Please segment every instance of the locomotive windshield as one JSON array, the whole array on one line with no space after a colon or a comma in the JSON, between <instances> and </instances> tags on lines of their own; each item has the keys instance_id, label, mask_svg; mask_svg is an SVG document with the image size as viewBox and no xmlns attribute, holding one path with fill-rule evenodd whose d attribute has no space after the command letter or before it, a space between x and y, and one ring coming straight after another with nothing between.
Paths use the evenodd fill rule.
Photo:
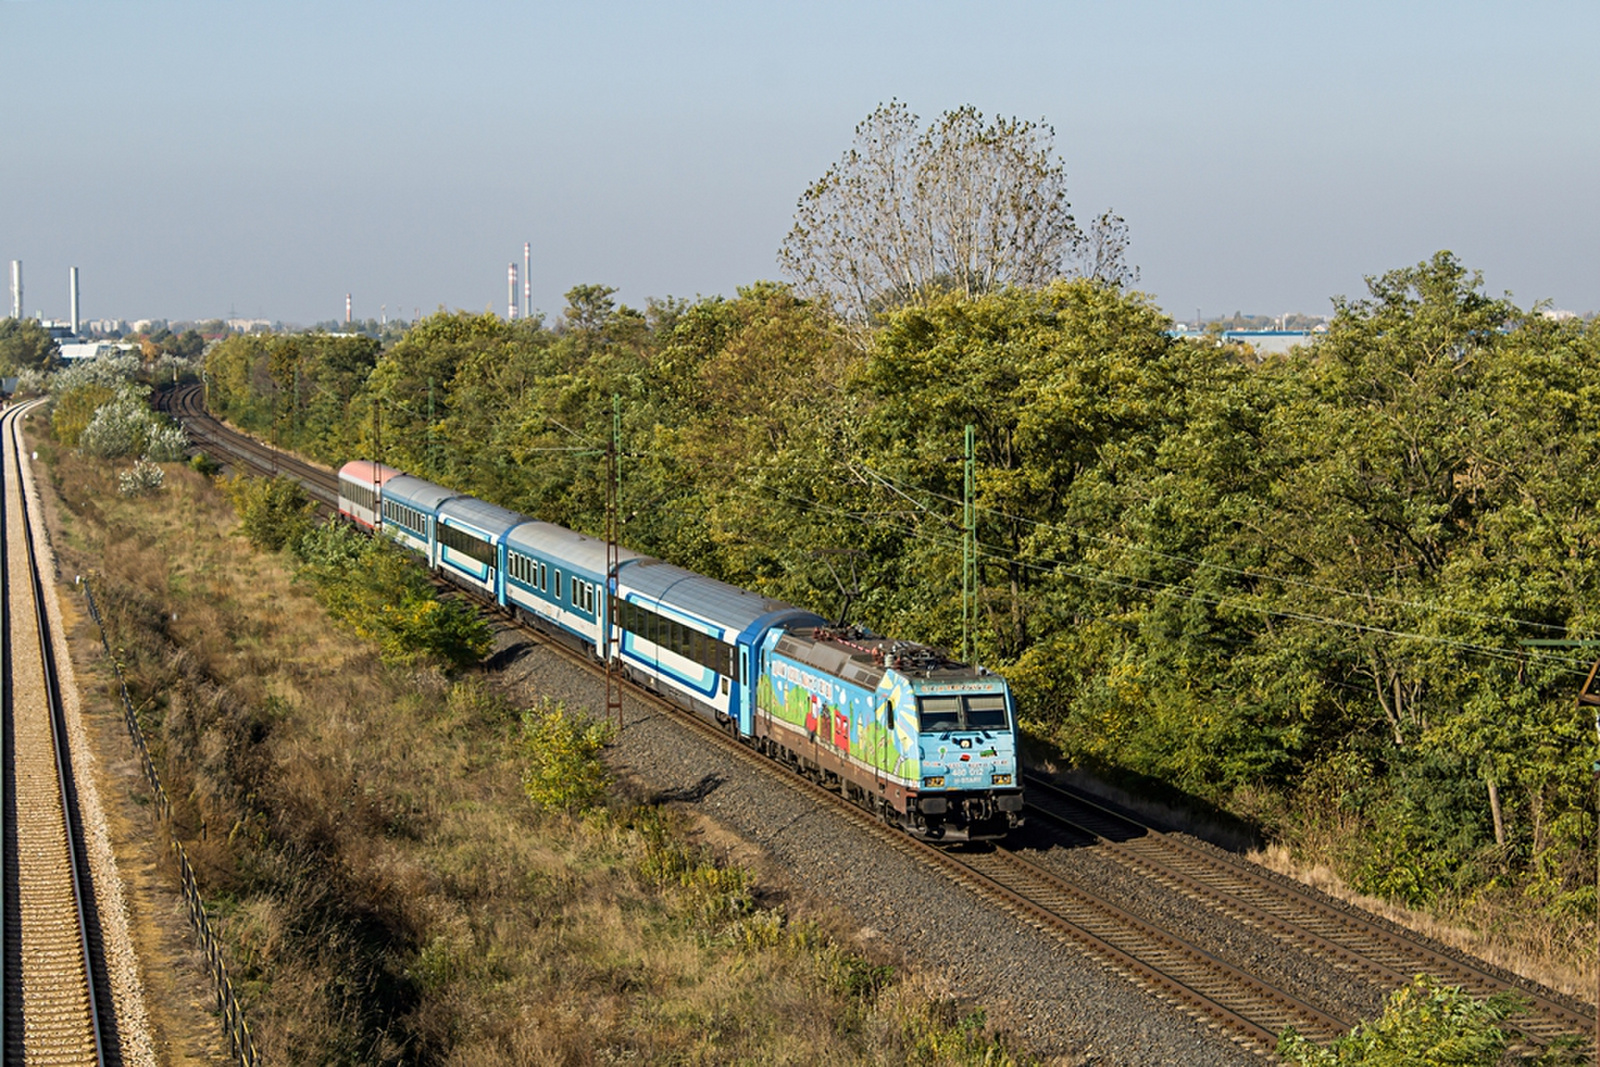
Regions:
<instances>
[{"instance_id":1,"label":"locomotive windshield","mask_svg":"<svg viewBox=\"0 0 1600 1067\"><path fill-rule=\"evenodd\" d=\"M977 694L973 695L925 696L918 697L919 728L927 733L964 729L981 730L1004 730L1008 724L1005 698L1003 694Z\"/></svg>"}]
</instances>

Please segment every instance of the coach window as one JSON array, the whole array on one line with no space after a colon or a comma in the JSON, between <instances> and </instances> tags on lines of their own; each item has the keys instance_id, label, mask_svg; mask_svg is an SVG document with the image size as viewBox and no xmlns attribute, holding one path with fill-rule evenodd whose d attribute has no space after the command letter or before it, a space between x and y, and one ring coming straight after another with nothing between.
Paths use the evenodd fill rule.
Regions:
<instances>
[{"instance_id":1,"label":"coach window","mask_svg":"<svg viewBox=\"0 0 1600 1067\"><path fill-rule=\"evenodd\" d=\"M554 598L558 603L562 596L562 572L556 570L554 574Z\"/></svg>"}]
</instances>

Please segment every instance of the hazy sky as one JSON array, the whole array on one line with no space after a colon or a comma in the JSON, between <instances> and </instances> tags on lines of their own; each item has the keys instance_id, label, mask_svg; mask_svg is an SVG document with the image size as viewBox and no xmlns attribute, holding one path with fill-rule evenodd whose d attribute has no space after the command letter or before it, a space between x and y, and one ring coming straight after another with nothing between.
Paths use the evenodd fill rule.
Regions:
<instances>
[{"instance_id":1,"label":"hazy sky","mask_svg":"<svg viewBox=\"0 0 1600 1067\"><path fill-rule=\"evenodd\" d=\"M711 295L779 274L775 256L801 192L848 148L855 123L893 96L928 120L955 106L1052 123L1081 221L1111 206L1128 219L1143 289L1173 316L1329 311L1331 296L1364 294L1363 278L1449 249L1524 307L1543 299L1576 311L1600 310L1600 62L1600 3L1588 2L1020 2L594 3L241 0L0 0L0 261L23 260L26 311L66 317L68 266L81 268L85 318L262 316L302 323L342 317L348 291L358 318L455 308L506 310L506 267L533 242L533 303L554 318L573 284L603 282L636 307L650 297Z\"/></svg>"}]
</instances>

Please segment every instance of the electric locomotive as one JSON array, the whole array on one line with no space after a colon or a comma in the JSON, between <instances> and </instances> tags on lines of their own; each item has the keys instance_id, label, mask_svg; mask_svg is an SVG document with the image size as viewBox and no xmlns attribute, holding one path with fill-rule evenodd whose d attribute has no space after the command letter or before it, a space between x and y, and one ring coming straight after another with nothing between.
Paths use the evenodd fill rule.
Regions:
<instances>
[{"instance_id":1,"label":"electric locomotive","mask_svg":"<svg viewBox=\"0 0 1600 1067\"><path fill-rule=\"evenodd\" d=\"M777 758L839 787L846 795L917 836L958 842L1002 837L1022 822L1015 708L1004 678L952 660L933 647L882 638L862 629L816 626L773 631L763 645L753 735L755 742Z\"/></svg>"}]
</instances>

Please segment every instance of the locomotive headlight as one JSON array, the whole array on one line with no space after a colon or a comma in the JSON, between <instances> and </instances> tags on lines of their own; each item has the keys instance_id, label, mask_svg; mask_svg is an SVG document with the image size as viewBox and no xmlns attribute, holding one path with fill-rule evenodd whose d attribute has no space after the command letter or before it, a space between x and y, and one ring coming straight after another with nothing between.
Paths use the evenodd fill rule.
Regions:
<instances>
[{"instance_id":1,"label":"locomotive headlight","mask_svg":"<svg viewBox=\"0 0 1600 1067\"><path fill-rule=\"evenodd\" d=\"M999 785L1011 785L1013 777L1011 773L997 773L992 775L992 784Z\"/></svg>"},{"instance_id":2,"label":"locomotive headlight","mask_svg":"<svg viewBox=\"0 0 1600 1067\"><path fill-rule=\"evenodd\" d=\"M937 776L925 777L923 780L923 786L929 788L942 788L945 783L945 776Z\"/></svg>"}]
</instances>

